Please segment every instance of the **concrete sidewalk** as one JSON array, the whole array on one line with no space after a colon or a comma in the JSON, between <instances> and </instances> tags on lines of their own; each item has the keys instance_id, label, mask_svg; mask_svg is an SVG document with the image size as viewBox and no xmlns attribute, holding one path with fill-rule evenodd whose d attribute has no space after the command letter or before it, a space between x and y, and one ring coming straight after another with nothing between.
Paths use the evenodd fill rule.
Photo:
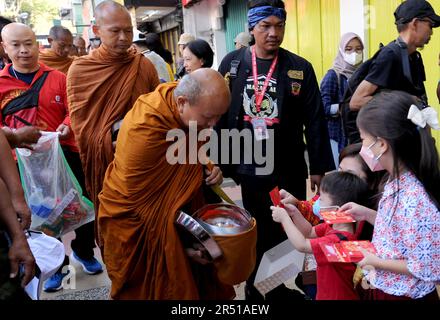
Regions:
<instances>
[{"instance_id":1,"label":"concrete sidewalk","mask_svg":"<svg viewBox=\"0 0 440 320\"><path fill-rule=\"evenodd\" d=\"M63 279L63 289L54 293L50 293L42 292L41 297L42 300L105 300L109 299L109 295L111 284L110 280L105 269L99 249L95 247L95 256L102 264L104 268L104 272L97 275L87 275L82 269L81 265L72 262L69 266L71 276ZM225 179L222 187L225 192L237 205L242 206L241 188L234 183L231 179ZM66 254L70 255L71 251L70 243L75 236L73 232L65 235L62 239L66 250ZM244 283L235 286L236 294L236 300L244 300ZM295 288L293 279L285 284L289 287ZM309 197L313 196L310 192L309 182L307 186Z\"/></svg>"}]
</instances>

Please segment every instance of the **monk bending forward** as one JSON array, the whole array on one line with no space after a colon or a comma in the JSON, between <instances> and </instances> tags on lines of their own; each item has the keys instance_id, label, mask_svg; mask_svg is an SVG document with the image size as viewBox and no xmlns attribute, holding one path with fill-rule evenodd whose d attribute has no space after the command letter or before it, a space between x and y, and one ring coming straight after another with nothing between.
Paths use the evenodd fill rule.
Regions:
<instances>
[{"instance_id":1,"label":"monk bending forward","mask_svg":"<svg viewBox=\"0 0 440 320\"><path fill-rule=\"evenodd\" d=\"M197 263L195 256L189 258L180 240L174 223L178 213L183 207L197 209L204 203L200 199L202 183L217 184L222 180L222 173L216 166L208 175L207 179L203 181L203 164L170 164L167 160L167 151L174 142L166 139L168 131L179 128L184 132L186 141L190 121L197 121L197 130L212 127L227 110L230 102L230 94L224 80L219 73L210 69L200 69L182 79L180 83L161 84L152 94L141 96L124 119L117 142L115 158L109 166L105 176L103 189L99 196L100 206L98 216L99 228L103 242L103 255L109 276L112 281L111 295L113 299L231 299L235 294L232 286L221 283L216 276L212 264L204 265Z\"/></svg>"}]
</instances>

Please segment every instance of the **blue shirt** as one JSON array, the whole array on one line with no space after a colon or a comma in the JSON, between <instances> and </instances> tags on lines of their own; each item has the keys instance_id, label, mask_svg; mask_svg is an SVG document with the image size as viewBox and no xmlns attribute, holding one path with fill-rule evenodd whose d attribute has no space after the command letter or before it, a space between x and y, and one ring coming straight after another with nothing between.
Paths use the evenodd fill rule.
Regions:
<instances>
[{"instance_id":1,"label":"blue shirt","mask_svg":"<svg viewBox=\"0 0 440 320\"><path fill-rule=\"evenodd\" d=\"M348 85L348 80L344 75L340 75L340 79L338 82L338 77L336 73L333 69L330 69L324 77L321 82L321 88L320 88L325 114L327 118L328 127L329 135L330 139L334 140L338 142L338 146L339 152L346 146L347 142L344 134L341 117L337 115L331 113L331 104L338 104L342 101L344 93Z\"/></svg>"}]
</instances>

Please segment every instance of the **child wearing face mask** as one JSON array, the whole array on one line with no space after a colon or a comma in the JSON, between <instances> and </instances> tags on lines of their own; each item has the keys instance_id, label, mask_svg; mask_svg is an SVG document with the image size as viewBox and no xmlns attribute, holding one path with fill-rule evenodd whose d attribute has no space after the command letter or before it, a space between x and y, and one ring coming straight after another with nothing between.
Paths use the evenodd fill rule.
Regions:
<instances>
[{"instance_id":1,"label":"child wearing face mask","mask_svg":"<svg viewBox=\"0 0 440 320\"><path fill-rule=\"evenodd\" d=\"M440 282L440 187L440 173L438 153L429 129L440 129L437 112L433 108L425 106L413 96L401 91L382 91L361 109L357 119L357 123L363 143L361 155L372 171L386 170L389 176L379 203L377 212L355 203L347 203L339 209L352 214L357 221L365 220L375 225L372 242L378 254L364 253L364 259L357 264L369 269L367 279L373 287L362 294L366 299L377 300L404 300L415 299L438 300L436 287Z\"/></svg>"},{"instance_id":2,"label":"child wearing face mask","mask_svg":"<svg viewBox=\"0 0 440 320\"><path fill-rule=\"evenodd\" d=\"M309 254L313 254L317 264L316 271L317 289L316 300L355 300L359 299L358 295L353 286L353 275L356 268L355 264L329 263L326 257L320 246L321 243L337 243L343 240L357 240L361 228L355 229L355 223L333 224L331 227L329 224L323 223L313 226L305 219L295 206L289 203L284 203L285 209L278 207L271 207L274 221L281 223L289 239L292 243L296 250ZM367 183L357 176L348 172L332 172L324 177L321 182L320 189L320 198L321 206L341 206L349 201L356 199L361 202L365 201L368 193L368 187Z\"/></svg>"},{"instance_id":3,"label":"child wearing face mask","mask_svg":"<svg viewBox=\"0 0 440 320\"><path fill-rule=\"evenodd\" d=\"M341 38L338 52L331 69L326 74L322 80L320 88L325 113L327 117L329 135L333 154L336 167L338 167L338 156L341 150L346 146L347 142L345 138L339 112L339 105L343 98L344 93L348 85L348 81L363 61L363 52L364 46L360 37L354 33L346 33Z\"/></svg>"}]
</instances>

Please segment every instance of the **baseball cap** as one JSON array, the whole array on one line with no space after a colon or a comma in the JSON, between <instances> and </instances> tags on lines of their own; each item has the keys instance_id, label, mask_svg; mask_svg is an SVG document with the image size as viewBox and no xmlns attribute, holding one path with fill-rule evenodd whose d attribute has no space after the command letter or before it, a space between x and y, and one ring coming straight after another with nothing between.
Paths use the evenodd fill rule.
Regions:
<instances>
[{"instance_id":1,"label":"baseball cap","mask_svg":"<svg viewBox=\"0 0 440 320\"><path fill-rule=\"evenodd\" d=\"M395 24L403 24L407 23L411 21L415 18L429 18L434 22L433 27L435 28L440 26L440 16L437 15L434 10L430 3L424 0L407 0L399 5L394 13L395 19Z\"/></svg>"},{"instance_id":2,"label":"baseball cap","mask_svg":"<svg viewBox=\"0 0 440 320\"><path fill-rule=\"evenodd\" d=\"M178 45L185 45L189 43L190 42L195 40L195 37L192 35L188 33L182 33L179 39Z\"/></svg>"},{"instance_id":3,"label":"baseball cap","mask_svg":"<svg viewBox=\"0 0 440 320\"><path fill-rule=\"evenodd\" d=\"M234 40L235 43L238 43L244 46L248 47L251 40L251 38L249 34L245 32L242 32L238 34Z\"/></svg>"},{"instance_id":4,"label":"baseball cap","mask_svg":"<svg viewBox=\"0 0 440 320\"><path fill-rule=\"evenodd\" d=\"M141 33L140 31L135 28L133 28L133 38L132 42L134 43L136 42L145 41L145 34Z\"/></svg>"}]
</instances>

